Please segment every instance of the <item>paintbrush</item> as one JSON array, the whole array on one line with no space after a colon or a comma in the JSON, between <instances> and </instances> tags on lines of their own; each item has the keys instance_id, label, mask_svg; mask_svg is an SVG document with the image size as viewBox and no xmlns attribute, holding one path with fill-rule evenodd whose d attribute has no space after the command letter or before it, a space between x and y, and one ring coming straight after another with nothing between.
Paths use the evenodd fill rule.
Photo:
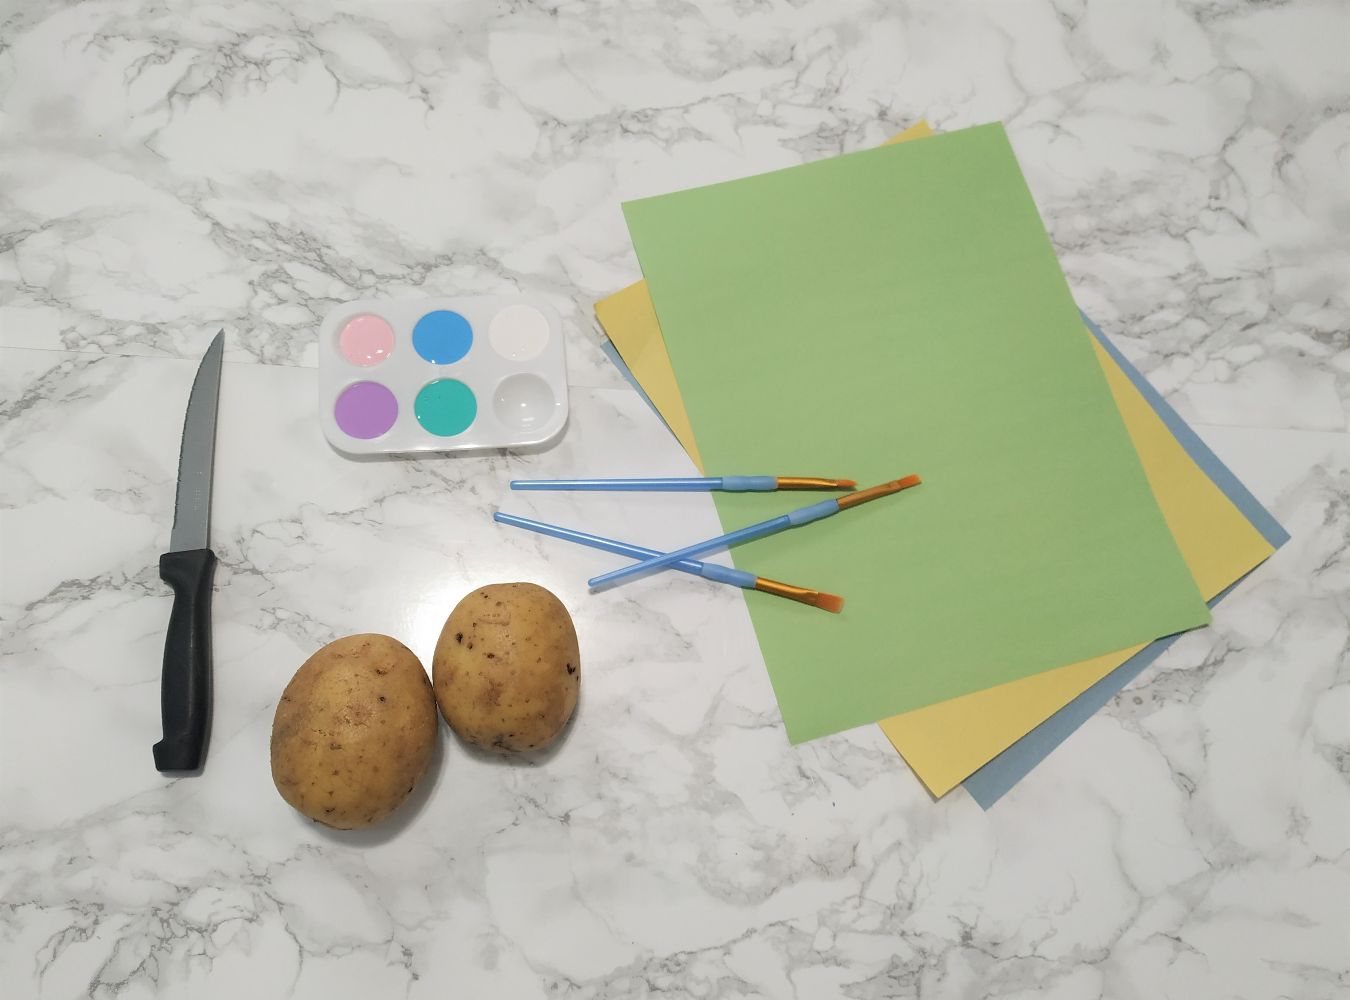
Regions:
<instances>
[{"instance_id":1,"label":"paintbrush","mask_svg":"<svg viewBox=\"0 0 1350 1000\"><path fill-rule=\"evenodd\" d=\"M746 571L690 559L673 562L672 568L711 580L782 597L835 613L841 612L844 601L840 596L799 587L759 577ZM498 522L640 560L661 555L658 551L498 511L492 516Z\"/></svg>"},{"instance_id":2,"label":"paintbrush","mask_svg":"<svg viewBox=\"0 0 1350 1000\"><path fill-rule=\"evenodd\" d=\"M709 491L746 492L765 492L783 490L850 490L856 487L855 480L814 477L780 476L756 476L642 478L634 479L587 479L519 480L509 483L512 490L621 491L692 492Z\"/></svg>"},{"instance_id":3,"label":"paintbrush","mask_svg":"<svg viewBox=\"0 0 1350 1000\"><path fill-rule=\"evenodd\" d=\"M591 579L588 585L594 589L599 589L638 575L648 573L707 552L752 540L828 517L848 508L919 485L922 481L918 475L911 475L842 497L825 500L768 520L755 524L667 553L653 557Z\"/></svg>"}]
</instances>

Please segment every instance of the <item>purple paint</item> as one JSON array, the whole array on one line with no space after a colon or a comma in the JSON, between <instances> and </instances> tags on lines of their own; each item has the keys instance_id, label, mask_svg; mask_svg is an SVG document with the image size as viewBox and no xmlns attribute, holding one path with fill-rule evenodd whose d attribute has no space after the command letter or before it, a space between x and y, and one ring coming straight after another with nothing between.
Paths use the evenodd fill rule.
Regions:
<instances>
[{"instance_id":1,"label":"purple paint","mask_svg":"<svg viewBox=\"0 0 1350 1000\"><path fill-rule=\"evenodd\" d=\"M339 395L335 405L334 414L337 425L349 437L368 440L381 436L394 426L398 413L397 399L389 389L377 382L365 381L352 384Z\"/></svg>"}]
</instances>

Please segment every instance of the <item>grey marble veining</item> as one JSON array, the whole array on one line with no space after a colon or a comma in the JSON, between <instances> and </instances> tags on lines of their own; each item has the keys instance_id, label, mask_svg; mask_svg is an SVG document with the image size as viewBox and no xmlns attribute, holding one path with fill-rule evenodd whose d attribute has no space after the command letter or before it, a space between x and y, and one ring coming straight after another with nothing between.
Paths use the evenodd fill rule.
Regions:
<instances>
[{"instance_id":1,"label":"grey marble veining","mask_svg":"<svg viewBox=\"0 0 1350 1000\"><path fill-rule=\"evenodd\" d=\"M1349 252L1342 234L1350 200L1343 165L1350 73L1340 55L1350 16L1339 3L1236 6L1018 3L976 8L963 5L850 3L651 7L586 3L481 10L432 4L143 5L133 2L25 9L8 22L5 166L9 271L18 284L0 343L81 351L189 356L213 323L237 328L231 358L312 365L315 319L333 304L353 297L520 288L550 297L573 322L584 323L590 301L632 278L635 265L618 210L620 199L737 176L865 146L925 115L946 128L997 118L1007 121L1081 304L1109 328L1121 327L1156 382L1193 418L1214 423L1344 429ZM577 377L615 386L598 353L586 350Z\"/></svg>"},{"instance_id":2,"label":"grey marble veining","mask_svg":"<svg viewBox=\"0 0 1350 1000\"><path fill-rule=\"evenodd\" d=\"M1349 62L1350 9L1338 2L682 3L106 3L12 5L0 14L0 979L5 997L769 997L1338 998L1350 996L1350 434ZM671 573L597 599L583 585L613 558L492 525L498 507L662 546L717 529L706 497L512 496L510 477L690 471L680 450L592 342L590 304L638 276L618 205L624 200L871 146L923 116L942 129L1005 120L1077 298L1294 534L1270 563L987 814L959 790L934 804L873 726L790 748L740 594ZM354 835L322 831L287 809L270 785L267 738L277 694L317 645L356 630L395 634L426 661L448 609L475 584L518 577L551 587L576 615L587 672L576 723L558 750L526 763L490 760L444 737L430 778L390 826ZM560 446L538 454L352 462L327 449L314 416L315 328L327 308L356 297L510 291L546 296L567 325L573 420ZM214 508L216 711L210 759L202 777L167 781L150 767L168 596L155 565L167 543L182 409L200 351L219 327L228 330Z\"/></svg>"}]
</instances>

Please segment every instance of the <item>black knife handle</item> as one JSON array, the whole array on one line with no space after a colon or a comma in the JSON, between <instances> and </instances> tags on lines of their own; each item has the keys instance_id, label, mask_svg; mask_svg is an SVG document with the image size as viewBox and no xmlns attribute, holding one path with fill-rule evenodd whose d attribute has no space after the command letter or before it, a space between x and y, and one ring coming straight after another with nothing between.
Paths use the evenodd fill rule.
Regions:
<instances>
[{"instance_id":1,"label":"black knife handle","mask_svg":"<svg viewBox=\"0 0 1350 1000\"><path fill-rule=\"evenodd\" d=\"M216 558L210 548L164 553L160 559L160 576L175 592L165 645L161 689L163 739L153 746L155 765L158 771L196 771L201 767L205 752L211 713L211 608L212 579Z\"/></svg>"}]
</instances>

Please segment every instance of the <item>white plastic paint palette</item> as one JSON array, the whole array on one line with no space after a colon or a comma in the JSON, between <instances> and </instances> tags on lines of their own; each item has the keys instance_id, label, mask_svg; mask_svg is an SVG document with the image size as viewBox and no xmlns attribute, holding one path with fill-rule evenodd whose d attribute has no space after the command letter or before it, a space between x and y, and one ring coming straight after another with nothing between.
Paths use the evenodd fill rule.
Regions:
<instances>
[{"instance_id":1,"label":"white plastic paint palette","mask_svg":"<svg viewBox=\"0 0 1350 1000\"><path fill-rule=\"evenodd\" d=\"M353 454L398 453L534 446L546 443L562 432L568 413L564 348L558 315L545 303L521 297L455 297L404 301L365 300L345 304L327 313L320 334L320 418L326 438L336 449Z\"/></svg>"}]
</instances>

